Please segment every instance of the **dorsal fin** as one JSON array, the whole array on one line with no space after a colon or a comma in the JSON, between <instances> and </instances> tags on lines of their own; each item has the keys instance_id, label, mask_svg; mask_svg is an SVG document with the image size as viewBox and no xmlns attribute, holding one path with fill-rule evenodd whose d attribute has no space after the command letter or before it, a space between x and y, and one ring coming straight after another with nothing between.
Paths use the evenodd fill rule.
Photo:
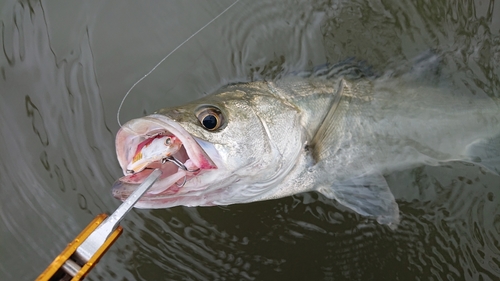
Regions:
<instances>
[{"instance_id":1,"label":"dorsal fin","mask_svg":"<svg viewBox=\"0 0 500 281\"><path fill-rule=\"evenodd\" d=\"M290 73L290 75L294 76L298 76L304 78L309 78L314 77L328 79L343 77L347 79L353 80L361 78L375 78L378 76L372 71L372 67L367 65L364 61L356 61L353 57L340 62L333 65L327 63L316 67L309 71L305 71Z\"/></svg>"}]
</instances>

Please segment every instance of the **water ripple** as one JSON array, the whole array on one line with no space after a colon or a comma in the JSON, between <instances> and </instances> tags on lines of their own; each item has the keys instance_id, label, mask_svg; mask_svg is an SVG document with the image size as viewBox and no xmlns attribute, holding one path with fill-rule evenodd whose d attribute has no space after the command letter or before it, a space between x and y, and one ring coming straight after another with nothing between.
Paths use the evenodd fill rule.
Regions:
<instances>
[{"instance_id":1,"label":"water ripple","mask_svg":"<svg viewBox=\"0 0 500 281\"><path fill-rule=\"evenodd\" d=\"M165 42L175 45L172 31L184 32L196 29L225 5L204 3L196 9L194 4L181 2L174 13L166 13L175 3L156 14L160 4L137 11L128 3L113 3L105 7L88 5L72 15L63 4L56 10L46 8L51 2L29 1L8 1L2 8L0 23L0 89L0 236L9 243L0 243L0 280L33 279L85 225L97 212L108 211L117 205L106 188L119 173L114 153L113 136L105 122L105 113L121 99L120 91L108 90L108 96L101 96L101 85L121 84L123 88L141 74L137 62L149 63L168 51ZM498 178L480 168L457 163L436 167L423 167L386 176L400 206L402 223L395 231L356 214L314 192L271 201L225 207L197 208L176 208L152 211L134 211L123 224L125 232L90 275L89 280L462 280L498 280L500 276L500 222ZM380 69L403 64L424 51L435 48L443 53L443 77L448 77L465 94L500 96L500 67L499 6L492 1L308 1L242 1L177 53L154 80L146 80L136 98L144 108L133 101L127 114L134 117L133 108L142 113L158 108L158 104L182 103L229 82L278 77L284 73L355 56ZM152 40L140 51L131 46L133 31L122 27L125 21L143 33L149 32ZM56 32L57 26L82 24L65 32ZM153 100L145 93L157 91L159 99ZM140 24L151 14L154 20L145 25ZM174 17L178 10L184 11L185 18ZM192 25L179 26L187 17ZM156 39L161 43L159 49L153 44ZM102 97L109 101L104 109ZM55 41L67 42L56 47ZM181 39L190 35L178 34Z\"/></svg>"},{"instance_id":2,"label":"water ripple","mask_svg":"<svg viewBox=\"0 0 500 281\"><path fill-rule=\"evenodd\" d=\"M12 280L14 276L20 279L34 279L34 272L24 270L26 263L41 271L85 225L77 222L87 222L94 215L106 209L105 202L112 202L110 198L101 198L102 188L109 185L113 178L109 169L114 167L113 136L104 123L103 110L93 64L93 59L88 34L83 34L81 45L69 54L57 57L52 49L46 17L41 2L9 2L2 11L11 10L11 14L2 18L2 45L4 55L0 62L4 79L0 82L3 93L0 97L1 147L0 153L2 160L0 168L1 226L1 236L12 242L2 246L2 252L12 258L2 260L2 274L6 274L4 280ZM36 261L27 258L26 252L32 257L37 257Z\"/></svg>"},{"instance_id":3,"label":"water ripple","mask_svg":"<svg viewBox=\"0 0 500 281\"><path fill-rule=\"evenodd\" d=\"M161 272L164 279L260 280L264 279L357 280L416 280L431 278L435 280L494 280L500 277L499 263L500 213L498 201L499 191L493 186L486 186L482 183L496 179L494 175L482 172L476 167L455 163L445 167L426 167L391 175L388 181L415 181L414 194L411 190L399 200L402 217L400 226L394 231L371 220L360 216L316 193L306 193L278 200L218 208L187 208L183 207L151 212L144 220L144 225L133 225L138 231L129 234L141 250L133 260L133 267L139 279L159 278L154 274ZM460 176L450 176L451 171L461 170Z\"/></svg>"},{"instance_id":4,"label":"water ripple","mask_svg":"<svg viewBox=\"0 0 500 281\"><path fill-rule=\"evenodd\" d=\"M480 168L463 166L456 163L450 165L455 171L461 169L461 176L450 177L445 168L432 168L428 167L418 170L418 186L428 189L420 194L420 200L400 205L403 216L402 224L398 230L399 235L395 235L396 241L401 240L401 247L413 248L414 254L400 259L407 262L409 267L420 275L425 276L435 276L439 281L450 278L457 278L471 280L478 280L482 278L493 280L500 276L500 269L497 263L500 252L494 244L500 237L500 232L493 228L495 218L500 212L498 205L494 200L492 194L499 194L494 185L486 186L481 183L490 181L495 177L491 174L480 172Z\"/></svg>"},{"instance_id":5,"label":"water ripple","mask_svg":"<svg viewBox=\"0 0 500 281\"><path fill-rule=\"evenodd\" d=\"M230 38L230 45L232 50L239 50L229 54L227 61L231 62L234 72L237 76L250 75L246 79L253 80L267 78L275 78L292 71L307 69L325 62L323 45L315 43L321 40L320 27L324 19L324 12L318 9L316 11L309 1L288 0L279 2L271 1L260 1L254 5L247 5L243 3L238 7L241 11L236 11L228 15L231 25L224 26L223 33L225 38ZM274 53L272 57L265 56L265 54ZM292 50L286 46L295 46ZM273 44L266 44L266 42L273 42Z\"/></svg>"}]
</instances>

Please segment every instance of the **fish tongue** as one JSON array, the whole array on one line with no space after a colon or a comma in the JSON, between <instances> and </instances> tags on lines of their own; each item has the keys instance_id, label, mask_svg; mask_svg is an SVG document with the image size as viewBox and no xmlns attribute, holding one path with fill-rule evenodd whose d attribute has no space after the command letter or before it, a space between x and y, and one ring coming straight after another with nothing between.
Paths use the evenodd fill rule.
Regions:
<instances>
[{"instance_id":1,"label":"fish tongue","mask_svg":"<svg viewBox=\"0 0 500 281\"><path fill-rule=\"evenodd\" d=\"M176 173L169 176L156 182L151 188L148 192L150 194L158 194L163 192L169 188L177 182L183 179L186 175L186 171L179 169Z\"/></svg>"},{"instance_id":2,"label":"fish tongue","mask_svg":"<svg viewBox=\"0 0 500 281\"><path fill-rule=\"evenodd\" d=\"M184 164L185 168L190 171L194 171L199 170L198 168L191 159L188 159Z\"/></svg>"}]
</instances>

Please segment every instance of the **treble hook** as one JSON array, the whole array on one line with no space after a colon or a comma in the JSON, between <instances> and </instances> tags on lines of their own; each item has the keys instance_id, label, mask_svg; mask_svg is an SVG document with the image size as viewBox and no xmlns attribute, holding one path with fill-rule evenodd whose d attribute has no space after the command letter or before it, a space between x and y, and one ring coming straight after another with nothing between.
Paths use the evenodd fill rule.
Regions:
<instances>
[{"instance_id":1,"label":"treble hook","mask_svg":"<svg viewBox=\"0 0 500 281\"><path fill-rule=\"evenodd\" d=\"M188 170L186 166L177 159L172 156L168 156L168 157L162 159L162 164L164 164L168 161L173 163L183 170L191 172L195 172L194 171ZM187 176L185 174L183 180L183 181L180 185L176 182L175 184L179 187L183 187L185 184L187 180ZM200 169L195 170L196 171Z\"/></svg>"},{"instance_id":2,"label":"treble hook","mask_svg":"<svg viewBox=\"0 0 500 281\"><path fill-rule=\"evenodd\" d=\"M168 156L162 159L162 164L164 164L168 161L173 163L177 166L183 170L190 172L195 172L199 170L199 168L195 170L191 170L187 169L187 168L184 164L174 157L172 156Z\"/></svg>"},{"instance_id":3,"label":"treble hook","mask_svg":"<svg viewBox=\"0 0 500 281\"><path fill-rule=\"evenodd\" d=\"M187 169L184 164L177 159L172 156L168 156L162 159L162 164L164 164L168 161L173 163L180 168L186 171L187 171Z\"/></svg>"},{"instance_id":4,"label":"treble hook","mask_svg":"<svg viewBox=\"0 0 500 281\"><path fill-rule=\"evenodd\" d=\"M187 176L185 174L182 184L178 185L180 184L177 184L177 181L175 184L179 187L183 187L185 184L187 180Z\"/></svg>"}]
</instances>

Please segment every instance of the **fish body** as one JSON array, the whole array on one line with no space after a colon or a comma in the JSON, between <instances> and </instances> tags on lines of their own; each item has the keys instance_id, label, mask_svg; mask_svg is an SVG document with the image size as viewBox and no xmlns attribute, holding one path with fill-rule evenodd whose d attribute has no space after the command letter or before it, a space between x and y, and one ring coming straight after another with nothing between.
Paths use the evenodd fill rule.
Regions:
<instances>
[{"instance_id":1,"label":"fish body","mask_svg":"<svg viewBox=\"0 0 500 281\"><path fill-rule=\"evenodd\" d=\"M423 81L421 74L376 77L368 75L356 64L341 64L314 73L291 76L273 81L261 81L229 85L211 95L179 107L162 109L152 115L130 121L118 132L116 144L118 158L125 174L139 144L147 139L148 134L172 134L182 142L183 146L174 156L190 168L186 171L169 163L162 166L165 171L162 179L156 183L152 193L146 194L136 205L140 208L166 208L179 205L194 206L226 205L273 199L309 191L318 191L362 215L374 217L382 224L395 225L399 222L399 209L383 175L388 173L421 165L436 165L449 161L464 161L482 165L493 173L499 173L499 158L500 111L498 103L491 98L455 94L451 89ZM116 182L113 191L115 197L125 199L148 173L147 169L142 172L125 176ZM184 185L175 184L184 177Z\"/></svg>"}]
</instances>

